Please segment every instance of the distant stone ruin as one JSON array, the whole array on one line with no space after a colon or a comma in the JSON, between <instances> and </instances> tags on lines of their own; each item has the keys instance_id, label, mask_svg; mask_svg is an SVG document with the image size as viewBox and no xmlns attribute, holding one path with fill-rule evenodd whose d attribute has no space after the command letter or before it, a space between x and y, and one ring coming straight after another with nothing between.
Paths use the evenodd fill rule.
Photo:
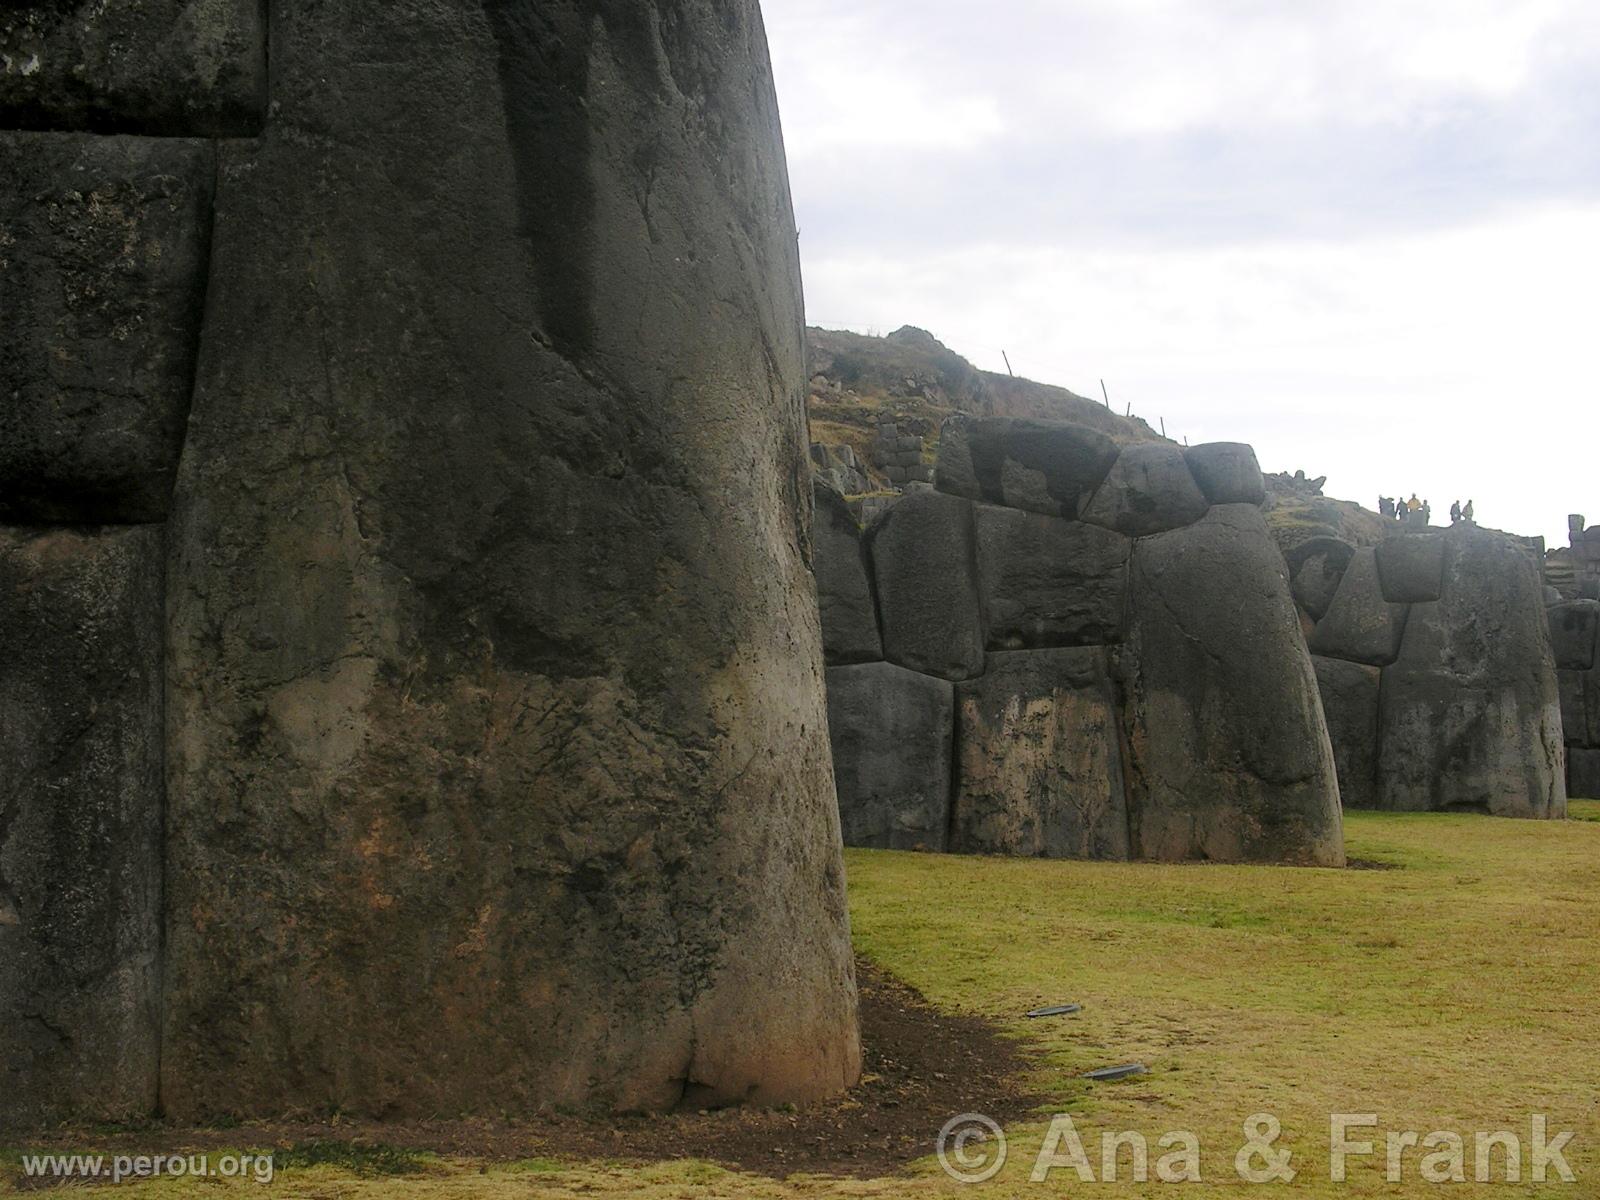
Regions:
<instances>
[{"instance_id":1,"label":"distant stone ruin","mask_svg":"<svg viewBox=\"0 0 1600 1200\"><path fill-rule=\"evenodd\" d=\"M1600 600L1600 526L1587 527L1585 517L1579 513L1568 516L1569 546L1550 549L1545 555L1543 565L1546 585L1553 590L1548 597L1551 601L1583 599Z\"/></svg>"},{"instance_id":2,"label":"distant stone ruin","mask_svg":"<svg viewBox=\"0 0 1600 1200\"><path fill-rule=\"evenodd\" d=\"M1334 767L1309 656L1300 636L1283 566L1261 514L1263 479L1249 446L1222 443L1189 448L1156 442L1121 448L1104 434L1081 425L1023 419L957 417L944 424L934 488L914 487L862 533L842 498L826 487L817 488L817 574L828 668L828 708L845 841L851 845L1059 857L1343 864L1342 831Z\"/></svg>"},{"instance_id":3,"label":"distant stone ruin","mask_svg":"<svg viewBox=\"0 0 1600 1200\"><path fill-rule=\"evenodd\" d=\"M933 482L933 468L924 461L924 440L918 433L902 431L897 422L884 422L879 424L872 446L874 460L891 484L902 487L907 484Z\"/></svg>"},{"instance_id":4,"label":"distant stone ruin","mask_svg":"<svg viewBox=\"0 0 1600 1200\"><path fill-rule=\"evenodd\" d=\"M1290 548L1285 556L1318 678L1345 806L1402 811L1478 811L1511 817L1560 818L1566 814L1560 712L1536 553L1528 541L1463 522L1445 529L1399 528L1375 546L1356 546L1335 537L1315 537Z\"/></svg>"},{"instance_id":5,"label":"distant stone ruin","mask_svg":"<svg viewBox=\"0 0 1600 1200\"><path fill-rule=\"evenodd\" d=\"M259 0L39 0L0 12L0 703L0 1124L302 1114L398 1117L580 1106L645 1109L806 1100L850 1085L861 1059L808 539L799 271L773 92L756 2L586 5L361 1L273 5L271 66Z\"/></svg>"}]
</instances>

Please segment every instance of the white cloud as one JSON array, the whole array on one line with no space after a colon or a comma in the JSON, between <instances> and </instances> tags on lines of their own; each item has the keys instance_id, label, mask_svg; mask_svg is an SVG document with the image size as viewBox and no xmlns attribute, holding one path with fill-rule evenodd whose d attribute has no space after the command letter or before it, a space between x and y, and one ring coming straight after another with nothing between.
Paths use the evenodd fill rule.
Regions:
<instances>
[{"instance_id":1,"label":"white cloud","mask_svg":"<svg viewBox=\"0 0 1600 1200\"><path fill-rule=\"evenodd\" d=\"M1379 491L1418 490L1442 510L1470 495L1485 523L1564 539L1565 512L1600 508L1590 461L1600 440L1591 346L1600 317L1593 281L1600 276L1600 28L1586 0L1367 0L1290 4L1274 0L1015 0L978 7L961 0L926 0L914 9L885 0L766 0L793 172L811 320L856 328L924 324L983 365L1000 370L1002 347L1020 372L1095 395L1104 376L1115 400L1193 440L1250 440L1267 467L1329 474L1329 492L1372 504Z\"/></svg>"},{"instance_id":2,"label":"white cloud","mask_svg":"<svg viewBox=\"0 0 1600 1200\"><path fill-rule=\"evenodd\" d=\"M1219 127L1276 127L1320 121L1365 124L1426 121L1464 99L1505 97L1527 86L1550 68L1594 52L1600 33L1588 0L1349 0L1287 4L1277 0L1016 0L979 7L950 0L925 0L913 8L880 0L844 5L828 0L768 0L765 6L779 75L806 153L840 142L855 144L870 130L886 145L901 122L925 135L951 114L959 134L1003 124L1067 130L1074 136L1156 134ZM852 91L860 103L841 104Z\"/></svg>"},{"instance_id":3,"label":"white cloud","mask_svg":"<svg viewBox=\"0 0 1600 1200\"><path fill-rule=\"evenodd\" d=\"M1115 402L1191 441L1242 440L1254 443L1266 467L1330 475L1329 493L1375 505L1376 494L1414 487L1443 510L1452 498L1475 498L1483 522L1563 539L1566 512L1600 508L1590 460L1600 435L1592 344L1597 312L1593 281L1600 276L1599 207L1525 214L1491 224L1366 242L1357 250L1321 242L1153 252L973 247L906 257L811 258L806 263L809 317L815 323L887 330L907 322L923 324L982 366L1003 371L1002 349L1019 372L1096 397L1103 377Z\"/></svg>"}]
</instances>

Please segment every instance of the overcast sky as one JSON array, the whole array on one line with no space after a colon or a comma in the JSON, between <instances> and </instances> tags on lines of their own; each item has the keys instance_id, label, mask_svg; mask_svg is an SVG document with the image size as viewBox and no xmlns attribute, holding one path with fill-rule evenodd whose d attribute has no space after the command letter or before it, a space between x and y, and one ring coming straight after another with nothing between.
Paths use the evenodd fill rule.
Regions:
<instances>
[{"instance_id":1,"label":"overcast sky","mask_svg":"<svg viewBox=\"0 0 1600 1200\"><path fill-rule=\"evenodd\" d=\"M1565 543L1565 513L1582 510L1600 524L1600 299L1600 4L1593 0L1016 0L764 0L794 189L810 323L875 333L919 324L982 366L1003 371L1002 349L1020 374L1096 396L1103 376L1113 401L1182 438L1253 442L1265 469L1328 474L1327 493L1375 506L1378 492L1428 497L1440 522L1452 499L1475 499L1480 522Z\"/></svg>"}]
</instances>

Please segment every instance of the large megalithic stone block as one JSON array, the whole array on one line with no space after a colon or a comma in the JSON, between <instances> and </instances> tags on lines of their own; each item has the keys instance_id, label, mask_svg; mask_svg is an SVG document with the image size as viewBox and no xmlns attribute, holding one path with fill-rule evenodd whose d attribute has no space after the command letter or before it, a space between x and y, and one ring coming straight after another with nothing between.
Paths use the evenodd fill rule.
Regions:
<instances>
[{"instance_id":1,"label":"large megalithic stone block","mask_svg":"<svg viewBox=\"0 0 1600 1200\"><path fill-rule=\"evenodd\" d=\"M1135 538L1191 525L1206 513L1209 504L1193 478L1181 448L1163 442L1125 446L1103 483L1080 509L1082 520Z\"/></svg>"},{"instance_id":2,"label":"large megalithic stone block","mask_svg":"<svg viewBox=\"0 0 1600 1200\"><path fill-rule=\"evenodd\" d=\"M162 778L162 534L156 526L57 530L0 528L0 975L0 1127L37 1125L60 1120L143 1120L155 1110L159 1049Z\"/></svg>"},{"instance_id":3,"label":"large megalithic stone block","mask_svg":"<svg viewBox=\"0 0 1600 1200\"><path fill-rule=\"evenodd\" d=\"M1576 672L1582 692L1584 723L1581 727L1582 732L1574 740L1593 747L1600 747L1600 671Z\"/></svg>"},{"instance_id":4,"label":"large megalithic stone block","mask_svg":"<svg viewBox=\"0 0 1600 1200\"><path fill-rule=\"evenodd\" d=\"M1570 797L1591 800L1600 800L1600 748L1589 748L1569 747L1566 752L1568 757L1568 793Z\"/></svg>"},{"instance_id":5,"label":"large megalithic stone block","mask_svg":"<svg viewBox=\"0 0 1600 1200\"><path fill-rule=\"evenodd\" d=\"M988 647L997 650L1113 643L1121 640L1126 606L1127 565L1131 547L1130 539L1091 524L979 503L974 512L978 582Z\"/></svg>"},{"instance_id":6,"label":"large megalithic stone block","mask_svg":"<svg viewBox=\"0 0 1600 1200\"><path fill-rule=\"evenodd\" d=\"M1380 681L1381 669L1338 659L1313 656L1313 663L1336 766L1341 801L1344 808L1366 809L1375 807Z\"/></svg>"},{"instance_id":7,"label":"large megalithic stone block","mask_svg":"<svg viewBox=\"0 0 1600 1200\"><path fill-rule=\"evenodd\" d=\"M1600 601L1588 600L1577 600L1550 605L1547 609L1547 617L1556 667L1560 670L1587 671L1596 665L1597 634L1600 634Z\"/></svg>"},{"instance_id":8,"label":"large megalithic stone block","mask_svg":"<svg viewBox=\"0 0 1600 1200\"><path fill-rule=\"evenodd\" d=\"M1130 855L1127 805L1113 687L1105 646L993 653L983 677L957 685L958 760L952 822L952 850L974 853L1061 858L1127 859Z\"/></svg>"},{"instance_id":9,"label":"large megalithic stone block","mask_svg":"<svg viewBox=\"0 0 1600 1200\"><path fill-rule=\"evenodd\" d=\"M1315 537L1307 540L1286 553L1285 558L1291 581L1291 590L1296 603L1306 610L1313 621L1320 620L1327 612L1355 553L1355 547L1342 539L1331 537Z\"/></svg>"},{"instance_id":10,"label":"large megalithic stone block","mask_svg":"<svg viewBox=\"0 0 1600 1200\"><path fill-rule=\"evenodd\" d=\"M195 136L246 136L258 131L264 114L267 68L266 4L261 0L12 0L0 14L0 127Z\"/></svg>"},{"instance_id":11,"label":"large megalithic stone block","mask_svg":"<svg viewBox=\"0 0 1600 1200\"><path fill-rule=\"evenodd\" d=\"M878 603L884 654L889 661L923 673L953 680L974 677L983 671L985 642L975 564L973 506L964 500L925 488L906 494L868 529L866 536Z\"/></svg>"},{"instance_id":12,"label":"large megalithic stone block","mask_svg":"<svg viewBox=\"0 0 1600 1200\"><path fill-rule=\"evenodd\" d=\"M0 519L16 522L152 522L165 518L187 419L206 282L214 153L207 143L186 140L0 132L0 448Z\"/></svg>"},{"instance_id":13,"label":"large megalithic stone block","mask_svg":"<svg viewBox=\"0 0 1600 1200\"><path fill-rule=\"evenodd\" d=\"M809 543L799 270L772 81L755 0L590 5L286 0L274 5L273 116L260 139L221 146L211 290L191 422L169 530L167 928L162 1097L171 1118L337 1110L385 1117L582 1105L638 1110L808 1100L849 1085L860 1069L854 987Z\"/></svg>"},{"instance_id":14,"label":"large megalithic stone block","mask_svg":"<svg viewBox=\"0 0 1600 1200\"><path fill-rule=\"evenodd\" d=\"M1200 444L1185 449L1184 456L1193 478L1210 504L1240 503L1262 505L1266 497L1265 482L1253 447L1245 443L1217 442Z\"/></svg>"},{"instance_id":15,"label":"large megalithic stone block","mask_svg":"<svg viewBox=\"0 0 1600 1200\"><path fill-rule=\"evenodd\" d=\"M1343 865L1342 821L1335 766L1312 664L1300 632L1283 563L1260 511L1251 505L1216 506L1196 525L1136 541L1131 562L1129 635L1123 658L1124 719L1130 756L1130 821L1134 857L1167 860L1199 859Z\"/></svg>"},{"instance_id":16,"label":"large megalithic stone block","mask_svg":"<svg viewBox=\"0 0 1600 1200\"><path fill-rule=\"evenodd\" d=\"M949 822L952 740L954 732L953 684L882 661L833 667L827 670L828 714L844 844L872 848L941 851L946 848Z\"/></svg>"},{"instance_id":17,"label":"large megalithic stone block","mask_svg":"<svg viewBox=\"0 0 1600 1200\"><path fill-rule=\"evenodd\" d=\"M825 655L829 665L881 660L882 648L859 526L841 494L823 483L814 483L814 568Z\"/></svg>"},{"instance_id":18,"label":"large megalithic stone block","mask_svg":"<svg viewBox=\"0 0 1600 1200\"><path fill-rule=\"evenodd\" d=\"M1407 615L1407 606L1385 600L1380 581L1375 550L1369 546L1354 551L1326 613L1317 624L1309 640L1310 651L1315 654L1378 666L1394 662L1399 653Z\"/></svg>"},{"instance_id":19,"label":"large megalithic stone block","mask_svg":"<svg viewBox=\"0 0 1600 1200\"><path fill-rule=\"evenodd\" d=\"M971 419L957 414L942 424L935 482L941 492L1054 516L1075 517L1081 504L1103 481L1120 455L1117 443L1101 432L1077 423L1003 417Z\"/></svg>"},{"instance_id":20,"label":"large megalithic stone block","mask_svg":"<svg viewBox=\"0 0 1600 1200\"><path fill-rule=\"evenodd\" d=\"M1445 552L1441 600L1411 605L1400 656L1384 673L1381 700L1380 807L1394 810L1462 810L1521 817L1558 818L1566 814L1560 705L1539 569L1525 549L1504 535L1464 524L1444 532Z\"/></svg>"},{"instance_id":21,"label":"large megalithic stone block","mask_svg":"<svg viewBox=\"0 0 1600 1200\"><path fill-rule=\"evenodd\" d=\"M1429 602L1439 599L1441 594L1445 541L1442 533L1409 532L1393 535L1373 549L1383 600L1393 603Z\"/></svg>"},{"instance_id":22,"label":"large megalithic stone block","mask_svg":"<svg viewBox=\"0 0 1600 1200\"><path fill-rule=\"evenodd\" d=\"M1587 672L1557 669L1557 685L1564 741L1568 745L1586 745L1591 740L1587 706L1589 688L1587 682L1589 677Z\"/></svg>"}]
</instances>

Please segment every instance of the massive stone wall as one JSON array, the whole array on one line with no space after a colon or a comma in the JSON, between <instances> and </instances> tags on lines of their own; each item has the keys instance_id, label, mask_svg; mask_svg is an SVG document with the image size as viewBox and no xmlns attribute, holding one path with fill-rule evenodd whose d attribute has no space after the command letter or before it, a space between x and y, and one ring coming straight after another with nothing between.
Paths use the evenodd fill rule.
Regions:
<instances>
[{"instance_id":1,"label":"massive stone wall","mask_svg":"<svg viewBox=\"0 0 1600 1200\"><path fill-rule=\"evenodd\" d=\"M859 535L839 497L819 485L818 511L832 514L817 553L834 757L846 841L853 845L1086 858L1343 863L1342 833L1335 772L1309 657L1299 634L1284 568L1259 510L1265 492L1253 452L1238 444L1118 446L1096 430L1068 423L1000 418L946 422L937 469L937 490L916 487Z\"/></svg>"},{"instance_id":2,"label":"massive stone wall","mask_svg":"<svg viewBox=\"0 0 1600 1200\"><path fill-rule=\"evenodd\" d=\"M1348 807L1411 811L1479 811L1505 816L1548 818L1565 816L1561 719L1537 559L1525 541L1464 522L1446 529L1410 528L1396 531L1376 546L1356 547L1334 538L1317 538L1296 545L1285 555L1316 670L1338 769L1342 800Z\"/></svg>"},{"instance_id":3,"label":"massive stone wall","mask_svg":"<svg viewBox=\"0 0 1600 1200\"><path fill-rule=\"evenodd\" d=\"M338 1111L385 1116L595 1104L623 1109L807 1099L853 1081L860 1058L809 549L798 266L771 82L756 3L273 3L270 97L265 30L256 1L103 0L16 5L0 18L0 251L0 521L0 746L0 1122L143 1117Z\"/></svg>"}]
</instances>

